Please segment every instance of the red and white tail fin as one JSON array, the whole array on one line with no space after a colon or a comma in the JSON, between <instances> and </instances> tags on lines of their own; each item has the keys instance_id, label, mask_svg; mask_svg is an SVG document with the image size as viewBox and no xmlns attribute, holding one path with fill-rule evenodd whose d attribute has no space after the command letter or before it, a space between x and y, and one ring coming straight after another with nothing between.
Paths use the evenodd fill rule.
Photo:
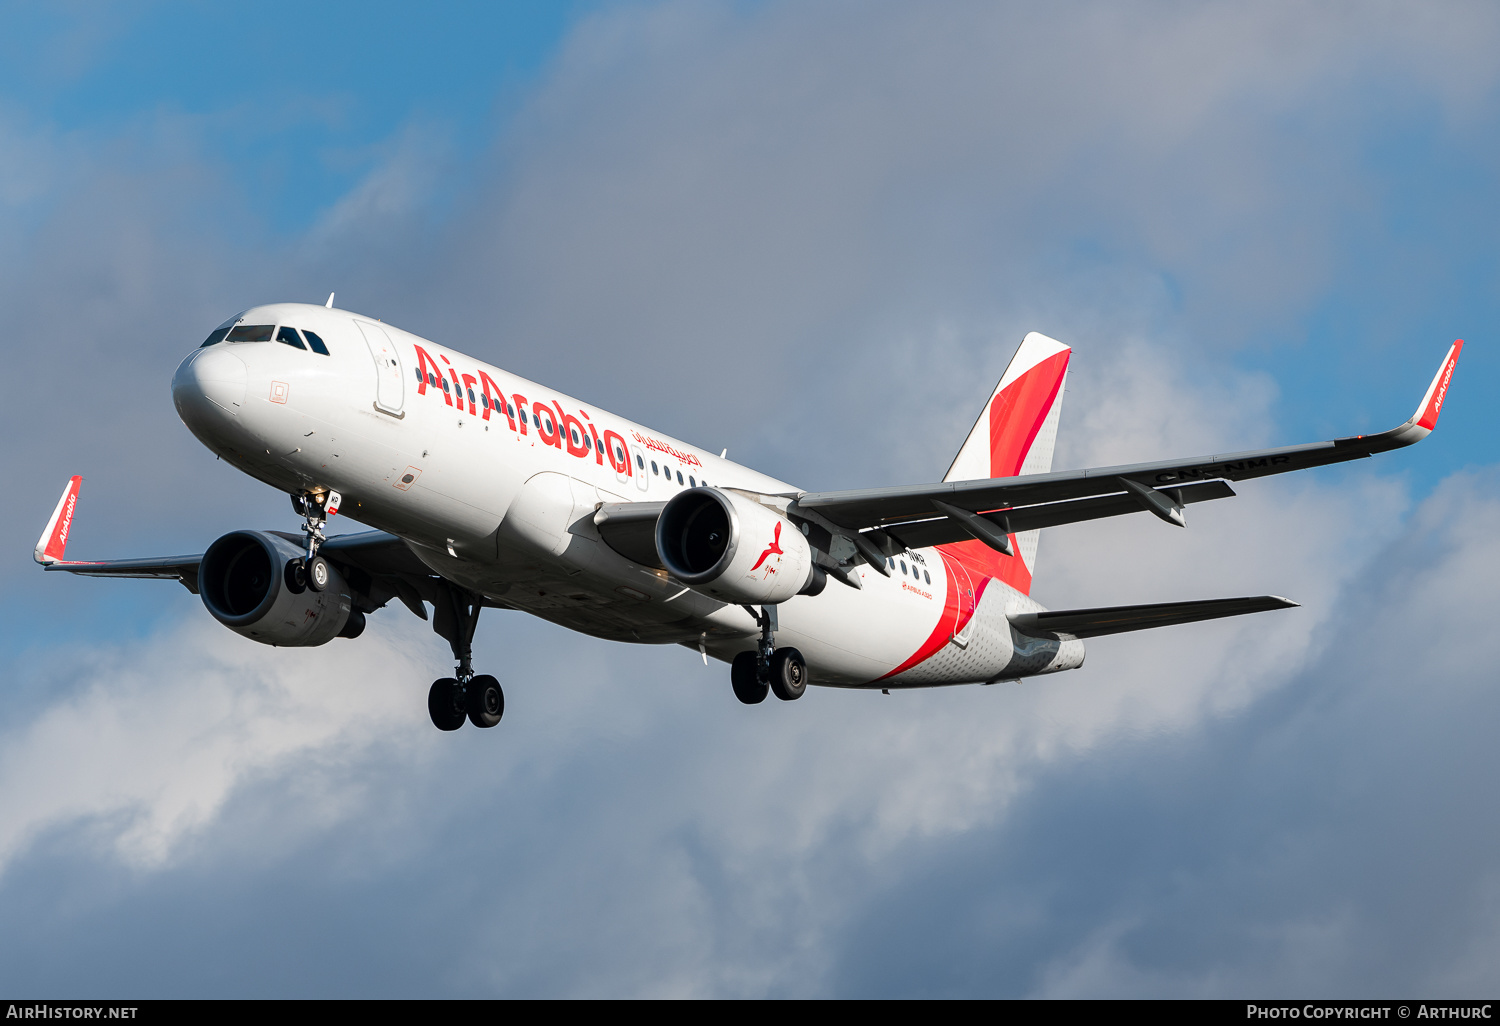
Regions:
<instances>
[{"instance_id":1,"label":"red and white tail fin","mask_svg":"<svg viewBox=\"0 0 1500 1026\"><path fill-rule=\"evenodd\" d=\"M38 563L45 564L64 561L67 542L74 516L81 484L81 476L72 476L34 550L34 558Z\"/></svg>"},{"instance_id":2,"label":"red and white tail fin","mask_svg":"<svg viewBox=\"0 0 1500 1026\"><path fill-rule=\"evenodd\" d=\"M956 481L1046 473L1050 472L1071 348L1040 333L1031 332L1024 339L943 480ZM1038 531L1028 531L1015 536L1017 554L1024 560L1028 579L1035 565Z\"/></svg>"}]
</instances>

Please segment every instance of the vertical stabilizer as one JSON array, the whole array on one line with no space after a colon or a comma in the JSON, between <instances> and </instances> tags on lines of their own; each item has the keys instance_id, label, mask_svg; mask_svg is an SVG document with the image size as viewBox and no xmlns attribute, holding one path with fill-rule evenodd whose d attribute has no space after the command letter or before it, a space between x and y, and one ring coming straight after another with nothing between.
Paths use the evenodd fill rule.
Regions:
<instances>
[{"instance_id":1,"label":"vertical stabilizer","mask_svg":"<svg viewBox=\"0 0 1500 1026\"><path fill-rule=\"evenodd\" d=\"M956 481L1046 473L1050 471L1071 348L1040 333L1031 332L1024 339L943 480ZM1014 537L1015 550L1025 569L994 573L1026 592L1035 566L1038 531L1027 531ZM997 553L991 553L994 559L1005 560Z\"/></svg>"}]
</instances>

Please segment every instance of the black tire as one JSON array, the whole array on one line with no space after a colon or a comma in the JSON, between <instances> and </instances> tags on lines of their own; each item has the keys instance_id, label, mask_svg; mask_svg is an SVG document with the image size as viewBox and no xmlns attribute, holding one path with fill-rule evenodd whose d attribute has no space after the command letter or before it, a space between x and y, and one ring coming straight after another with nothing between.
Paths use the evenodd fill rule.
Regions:
<instances>
[{"instance_id":1,"label":"black tire","mask_svg":"<svg viewBox=\"0 0 1500 1026\"><path fill-rule=\"evenodd\" d=\"M429 691L429 713L433 723L439 730L450 731L459 729L467 719L463 688L455 678L444 678L434 681Z\"/></svg>"},{"instance_id":2,"label":"black tire","mask_svg":"<svg viewBox=\"0 0 1500 1026\"><path fill-rule=\"evenodd\" d=\"M331 578L331 569L325 559L320 556L314 556L311 560L307 561L305 573L308 587L315 591L321 592L327 588Z\"/></svg>"},{"instance_id":3,"label":"black tire","mask_svg":"<svg viewBox=\"0 0 1500 1026\"><path fill-rule=\"evenodd\" d=\"M735 656L731 666L731 681L735 696L743 703L749 705L757 704L764 701L769 692L769 685L759 679L756 656L755 652L742 652Z\"/></svg>"},{"instance_id":4,"label":"black tire","mask_svg":"<svg viewBox=\"0 0 1500 1026\"><path fill-rule=\"evenodd\" d=\"M287 563L284 572L285 585L292 594L300 594L305 591L307 583L303 561L299 559L293 559Z\"/></svg>"},{"instance_id":5,"label":"black tire","mask_svg":"<svg viewBox=\"0 0 1500 1026\"><path fill-rule=\"evenodd\" d=\"M771 659L771 676L770 687L779 699L790 701L802 697L809 681L805 662L799 651L794 648L777 648Z\"/></svg>"},{"instance_id":6,"label":"black tire","mask_svg":"<svg viewBox=\"0 0 1500 1026\"><path fill-rule=\"evenodd\" d=\"M478 728L489 728L498 724L503 717L504 709L504 698L503 691L497 679L490 675L477 675L470 680L466 690L467 715L471 723Z\"/></svg>"}]
</instances>

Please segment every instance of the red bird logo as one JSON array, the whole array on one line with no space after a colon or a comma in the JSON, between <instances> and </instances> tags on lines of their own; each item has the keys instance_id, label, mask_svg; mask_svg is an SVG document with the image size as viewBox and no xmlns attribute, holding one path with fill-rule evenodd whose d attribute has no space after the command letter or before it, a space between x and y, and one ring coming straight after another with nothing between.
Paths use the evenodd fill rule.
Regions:
<instances>
[{"instance_id":1,"label":"red bird logo","mask_svg":"<svg viewBox=\"0 0 1500 1026\"><path fill-rule=\"evenodd\" d=\"M782 526L779 522L775 525L773 538L767 549L762 554L749 572L753 572L760 567L770 555L785 555L779 544L779 538ZM774 572L774 568L767 567L769 572Z\"/></svg>"}]
</instances>

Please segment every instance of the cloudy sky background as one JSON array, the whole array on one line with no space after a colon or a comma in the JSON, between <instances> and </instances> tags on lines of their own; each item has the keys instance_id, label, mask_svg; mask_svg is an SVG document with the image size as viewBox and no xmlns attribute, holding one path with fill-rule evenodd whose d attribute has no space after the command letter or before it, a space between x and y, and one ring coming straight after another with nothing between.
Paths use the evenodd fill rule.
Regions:
<instances>
[{"instance_id":1,"label":"cloudy sky background","mask_svg":"<svg viewBox=\"0 0 1500 1026\"><path fill-rule=\"evenodd\" d=\"M1492 995L1500 972L1500 687L1496 359L1500 146L1500 13L1490 5L885 4L858 3L479 4L418 13L407 5L0 4L0 303L10 387L0 418L13 455L0 516L0 991L39 996L377 996ZM425 687L449 662L446 646L401 608L379 612L362 638L303 652L264 649L223 630L181 587L42 576L29 553L68 473L86 477L70 554L99 557L199 551L226 529L295 526L285 499L214 460L174 417L167 384L180 357L232 312L269 300L321 301L336 288L340 305L385 319L811 488L907 483L939 477L1024 331L1043 330L1076 347L1056 463L1061 468L1319 439L1392 426L1410 414L1452 338L1469 339L1439 431L1420 446L1364 464L1243 486L1239 499L1194 509L1186 533L1143 516L1046 532L1035 594L1053 607L1274 592L1305 603L1297 610L1095 641L1082 671L1020 685L883 696L814 689L798 703L740 707L721 668L683 649L609 646L515 614L486 613L475 657L508 691L502 727L443 736L426 721Z\"/></svg>"}]
</instances>

